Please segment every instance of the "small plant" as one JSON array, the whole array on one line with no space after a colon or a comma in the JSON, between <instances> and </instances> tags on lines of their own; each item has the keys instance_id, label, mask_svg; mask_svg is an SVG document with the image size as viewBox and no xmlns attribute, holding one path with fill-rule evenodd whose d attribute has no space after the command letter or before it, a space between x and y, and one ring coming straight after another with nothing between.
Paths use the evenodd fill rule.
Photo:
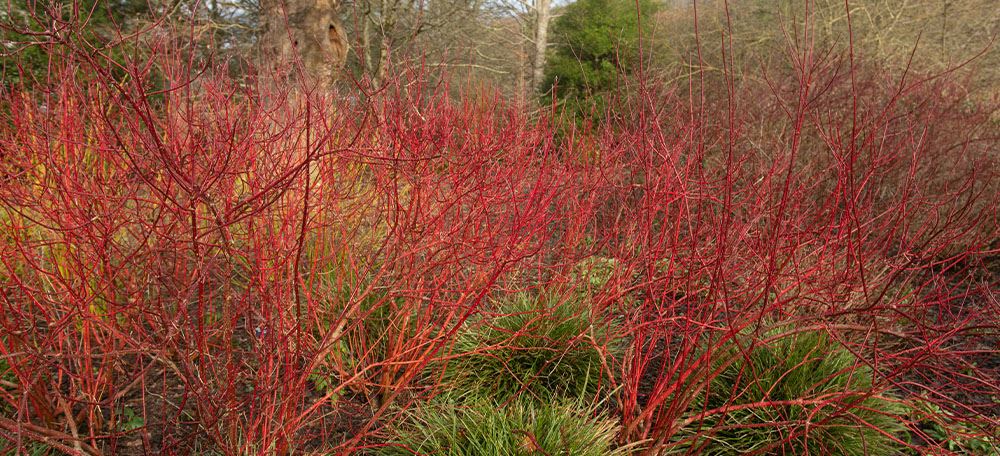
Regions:
<instances>
[{"instance_id":1,"label":"small plant","mask_svg":"<svg viewBox=\"0 0 1000 456\"><path fill-rule=\"evenodd\" d=\"M614 421L595 415L593 411L568 403L535 404L524 400L518 400L504 407L492 401L478 400L465 405L456 405L443 401L436 401L411 412L405 425L396 431L396 439L389 445L377 449L374 453L382 455L401 455L406 454L471 456L494 455L537 455L611 456L628 454L629 448L614 448L613 444L619 428Z\"/></svg>"},{"instance_id":2,"label":"small plant","mask_svg":"<svg viewBox=\"0 0 1000 456\"><path fill-rule=\"evenodd\" d=\"M32 456L46 456L56 454L56 451L50 447L42 443L33 442L26 445L22 448L8 448L0 445L0 455L5 456L19 456L23 455ZM8 443L0 439L0 444L5 445Z\"/></svg>"},{"instance_id":3,"label":"small plant","mask_svg":"<svg viewBox=\"0 0 1000 456\"><path fill-rule=\"evenodd\" d=\"M995 436L995 432L991 433L976 429L980 427L957 418L932 402L922 398L917 398L912 401L913 405L910 416L911 420L921 429L918 438L926 441L927 446L935 446L947 451L951 454L977 456L991 456L1000 454L1000 443Z\"/></svg>"},{"instance_id":4,"label":"small plant","mask_svg":"<svg viewBox=\"0 0 1000 456\"><path fill-rule=\"evenodd\" d=\"M615 269L619 267L619 263L616 259L597 256L592 256L580 261L574 266L571 277L574 282L591 292L599 290L606 286L615 273Z\"/></svg>"},{"instance_id":5,"label":"small plant","mask_svg":"<svg viewBox=\"0 0 1000 456\"><path fill-rule=\"evenodd\" d=\"M902 447L896 437L904 433L901 415L906 411L896 400L880 394L872 388L873 374L870 368L861 365L853 354L833 341L824 333L814 331L788 334L772 333L758 345L742 344L742 349L731 347L719 354L714 361L716 376L690 410L687 429L682 432L685 438L680 446L684 451L710 455L748 454L811 454L878 455L898 454Z\"/></svg>"},{"instance_id":6,"label":"small plant","mask_svg":"<svg viewBox=\"0 0 1000 456\"><path fill-rule=\"evenodd\" d=\"M123 410L123 418L119 426L122 431L132 431L141 428L145 425L145 421L142 415L136 412L130 407L125 407Z\"/></svg>"},{"instance_id":7,"label":"small plant","mask_svg":"<svg viewBox=\"0 0 1000 456\"><path fill-rule=\"evenodd\" d=\"M495 317L481 319L465 326L455 342L456 357L447 364L443 379L458 391L472 394L484 392L503 401L525 392L545 401L558 396L573 398L595 397L600 388L606 388L610 379L608 364L620 350L614 324L597 321L584 300L576 296L564 300L553 294L532 295L520 294L498 303Z\"/></svg>"}]
</instances>

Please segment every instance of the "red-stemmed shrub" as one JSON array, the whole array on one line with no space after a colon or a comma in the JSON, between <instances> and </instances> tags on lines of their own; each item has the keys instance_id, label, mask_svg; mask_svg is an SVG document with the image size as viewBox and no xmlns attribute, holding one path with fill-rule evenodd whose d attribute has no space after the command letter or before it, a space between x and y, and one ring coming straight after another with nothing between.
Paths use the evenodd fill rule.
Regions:
<instances>
[{"instance_id":1,"label":"red-stemmed shrub","mask_svg":"<svg viewBox=\"0 0 1000 456\"><path fill-rule=\"evenodd\" d=\"M5 87L0 95L0 446L21 451L34 441L68 453L259 454L354 451L386 443L385 424L403 418L408 407L442 392L434 367L454 359L452 343L467 323L489 321L484 303L536 288L573 294L619 325L602 340L627 345L621 358L603 366L600 403L620 421L619 442L652 454L676 450L715 431L706 422L726 423L727 407L697 409L719 374L717 353L749 352L739 341L763 337L776 325L827 334L857 362L851 368L871 377L864 393L924 403L908 435L885 436L898 445L948 446L920 423L962 420L968 439L996 431L998 357L996 125L984 107L966 104L948 75L891 77L860 57L792 43L785 67L760 69L760 79L697 77L684 86L658 82L642 74L626 84L607 123L582 130L553 128L553 118L533 118L500 99L454 100L445 86L428 86L419 71L401 71L377 90L358 83L350 96L279 83L265 74L238 79L170 39L171 33L151 34L140 52L111 58L51 30L47 46L61 51L46 80L33 88ZM825 416L836 421L857 404L858 384L851 391L826 397ZM580 271L588 264L602 267L598 281ZM705 434L690 436L694 416Z\"/></svg>"}]
</instances>

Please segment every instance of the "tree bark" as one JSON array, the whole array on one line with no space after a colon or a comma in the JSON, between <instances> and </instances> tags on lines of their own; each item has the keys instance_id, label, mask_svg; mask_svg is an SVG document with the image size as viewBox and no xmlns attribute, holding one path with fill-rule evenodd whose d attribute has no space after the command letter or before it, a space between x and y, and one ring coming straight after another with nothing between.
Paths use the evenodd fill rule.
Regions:
<instances>
[{"instance_id":1,"label":"tree bark","mask_svg":"<svg viewBox=\"0 0 1000 456\"><path fill-rule=\"evenodd\" d=\"M517 46L517 58L518 62L516 74L516 87L517 101L522 104L531 98L533 94L534 86L529 90L526 74L528 68L527 33L521 25Z\"/></svg>"},{"instance_id":2,"label":"tree bark","mask_svg":"<svg viewBox=\"0 0 1000 456\"><path fill-rule=\"evenodd\" d=\"M265 28L261 41L263 57L267 60L275 63L280 74L289 75L307 84L328 87L337 79L346 60L349 47L344 29L337 15L338 0L264 0L260 3L265 23Z\"/></svg>"},{"instance_id":3,"label":"tree bark","mask_svg":"<svg viewBox=\"0 0 1000 456\"><path fill-rule=\"evenodd\" d=\"M548 24L549 26L551 7L551 0L535 0L535 31L534 35L535 49L535 53L532 68L532 86L535 91L540 91L543 82L546 57Z\"/></svg>"}]
</instances>

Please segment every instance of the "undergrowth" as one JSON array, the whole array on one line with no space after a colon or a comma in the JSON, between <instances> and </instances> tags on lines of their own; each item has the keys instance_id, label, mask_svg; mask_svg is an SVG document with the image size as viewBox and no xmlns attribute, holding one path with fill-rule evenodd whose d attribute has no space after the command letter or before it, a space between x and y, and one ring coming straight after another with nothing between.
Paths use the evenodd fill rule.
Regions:
<instances>
[{"instance_id":1,"label":"undergrowth","mask_svg":"<svg viewBox=\"0 0 1000 456\"><path fill-rule=\"evenodd\" d=\"M411 455L496 456L540 454L586 456L624 456L630 454L630 448L617 447L615 441L619 428L613 421L576 402L555 400L547 403L519 400L506 404L484 399L458 404L451 401L442 401L420 406L408 414L406 422L397 427L396 437L390 440L389 445L377 449L373 454L390 455Z\"/></svg>"},{"instance_id":2,"label":"undergrowth","mask_svg":"<svg viewBox=\"0 0 1000 456\"><path fill-rule=\"evenodd\" d=\"M692 52L681 74L649 74L642 65L613 92L601 122L575 129L555 112L506 101L486 90L455 99L446 79L398 67L377 85L363 80L339 93L288 82L266 68L244 78L193 55L170 20L128 40L148 52L116 54L114 59L57 29L32 30L32 40L59 54L36 85L0 88L0 450L25 453L40 443L67 454L117 454L128 449L150 454L346 454L387 444L387 427L407 416L399 438L433 452L454 441L485 451L558 454L563 448L656 455L667 451L844 454L984 450L995 445L1000 349L997 127L994 104L967 99L960 81L941 73L895 72L847 47L816 44L808 21L789 23L784 50L743 69L724 58L716 69ZM781 321L787 332L750 335L768 321ZM37 24L62 24L68 19L37 17Z\"/></svg>"},{"instance_id":3,"label":"undergrowth","mask_svg":"<svg viewBox=\"0 0 1000 456\"><path fill-rule=\"evenodd\" d=\"M771 332L757 340L742 335L713 355L713 376L711 382L690 408L691 417L682 431L684 451L712 455L763 454L808 454L885 455L900 454L906 437L903 418L908 410L898 398L891 397L879 389L870 367L859 364L859 359L822 332L809 331L789 333Z\"/></svg>"},{"instance_id":4,"label":"undergrowth","mask_svg":"<svg viewBox=\"0 0 1000 456\"><path fill-rule=\"evenodd\" d=\"M575 295L560 295L553 292L543 292L539 295L524 293L502 299L483 311L481 317L471 321L459 332L452 347L452 358L447 361L442 380L446 388L474 395L487 395L503 402L522 395L544 402L560 397L580 399L598 399L599 391L607 392L613 385L611 376L616 360L620 358L622 345L619 340L619 328L594 311L586 298Z\"/></svg>"}]
</instances>

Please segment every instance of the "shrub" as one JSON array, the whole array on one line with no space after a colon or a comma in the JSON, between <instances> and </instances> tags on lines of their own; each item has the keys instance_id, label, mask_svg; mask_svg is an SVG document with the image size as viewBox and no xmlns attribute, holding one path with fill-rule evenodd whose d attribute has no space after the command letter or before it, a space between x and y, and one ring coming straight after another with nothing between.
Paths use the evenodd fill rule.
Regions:
<instances>
[{"instance_id":1,"label":"shrub","mask_svg":"<svg viewBox=\"0 0 1000 456\"><path fill-rule=\"evenodd\" d=\"M620 348L616 339L616 324L601 322L587 307L588 301L577 296L561 297L554 294L531 295L519 294L498 303L495 317L481 319L466 325L458 336L454 346L457 356L446 365L443 379L463 393L485 392L504 401L523 392L548 400L554 395L573 398L594 397L610 378L607 365Z\"/></svg>"},{"instance_id":2,"label":"shrub","mask_svg":"<svg viewBox=\"0 0 1000 456\"><path fill-rule=\"evenodd\" d=\"M565 454L577 456L602 456L627 454L628 448L613 448L613 442L619 429L614 421L597 416L591 411L569 403L534 404L520 399L505 407L490 401L475 401L467 405L459 406L441 402L421 407L410 413L406 425L397 430L397 436L392 445L379 448L375 453L384 455L411 454L444 455L472 455Z\"/></svg>"},{"instance_id":3,"label":"shrub","mask_svg":"<svg viewBox=\"0 0 1000 456\"><path fill-rule=\"evenodd\" d=\"M785 334L773 334L759 345L741 350L732 346L715 360L717 375L691 409L690 427L683 432L687 437L681 447L703 454L715 455L747 453L873 455L896 454L901 448L892 436L900 435L904 429L900 416L906 410L893 399L879 394L873 387L873 374L870 368L861 365L854 355L821 332L801 332Z\"/></svg>"},{"instance_id":4,"label":"shrub","mask_svg":"<svg viewBox=\"0 0 1000 456\"><path fill-rule=\"evenodd\" d=\"M265 67L243 81L196 52L165 20L163 31L126 41L149 52L123 53L83 46L77 27L52 17L43 35L28 37L55 53L36 92L0 89L0 355L0 442L43 442L57 452L113 454L140 445L148 453L353 453L384 429L387 414L453 384L465 400L488 393L583 396L613 382L622 441L648 441L647 454L662 454L665 442L683 450L737 451L729 441L758 438L761 451L820 447L820 454L865 439L870 454L894 444L876 429L895 432L891 400L872 393L870 373L826 346L833 359L803 364L830 371L803 382L803 367L777 355L781 342L752 350L745 363L717 332L780 316L801 328L822 326L861 335L850 344L878 361L885 380L940 407L921 422L995 423L997 329L996 277L983 274L995 263L998 196L996 126L985 109L970 109L959 73L895 77L877 62L812 40L812 25L774 24L787 32L787 49L744 77L737 37L703 31L706 59L691 60L678 81L620 78L604 119L590 128L559 130L556 119L524 113L518 105L446 98L448 83L414 71L387 77L383 89L354 96L316 93L278 83ZM590 253L615 259L607 282L592 263L589 276L577 276L577 293L483 305L483 299L515 284L564 278L571 262ZM626 44L618 43L618 55L595 68L625 73ZM621 331L595 314L605 307L624 307ZM631 347L614 365L618 334L627 334ZM687 388L692 377L714 389ZM967 434L989 434L992 428L961 430ZM447 352L459 334L458 356ZM603 92L583 92L595 104Z\"/></svg>"},{"instance_id":5,"label":"shrub","mask_svg":"<svg viewBox=\"0 0 1000 456\"><path fill-rule=\"evenodd\" d=\"M542 88L547 97L555 96L562 105L579 120L593 116L599 119L610 105L609 100L618 85L620 76L630 74L639 64L640 37L650 31L644 30L640 34L640 26L646 27L657 8L654 2L643 0L637 3L624 0L579 0L568 5L553 23L552 32L555 45L547 66Z\"/></svg>"},{"instance_id":6,"label":"shrub","mask_svg":"<svg viewBox=\"0 0 1000 456\"><path fill-rule=\"evenodd\" d=\"M385 401L410 372L404 365L424 363L430 358L429 354L437 345L442 336L440 328L428 309L411 299L390 295L381 291L374 291L361 299L354 314L358 320L348 324L344 344L347 361L354 373L361 378L362 388L367 390L372 389L378 393L378 401ZM424 371L415 367L416 372Z\"/></svg>"}]
</instances>

